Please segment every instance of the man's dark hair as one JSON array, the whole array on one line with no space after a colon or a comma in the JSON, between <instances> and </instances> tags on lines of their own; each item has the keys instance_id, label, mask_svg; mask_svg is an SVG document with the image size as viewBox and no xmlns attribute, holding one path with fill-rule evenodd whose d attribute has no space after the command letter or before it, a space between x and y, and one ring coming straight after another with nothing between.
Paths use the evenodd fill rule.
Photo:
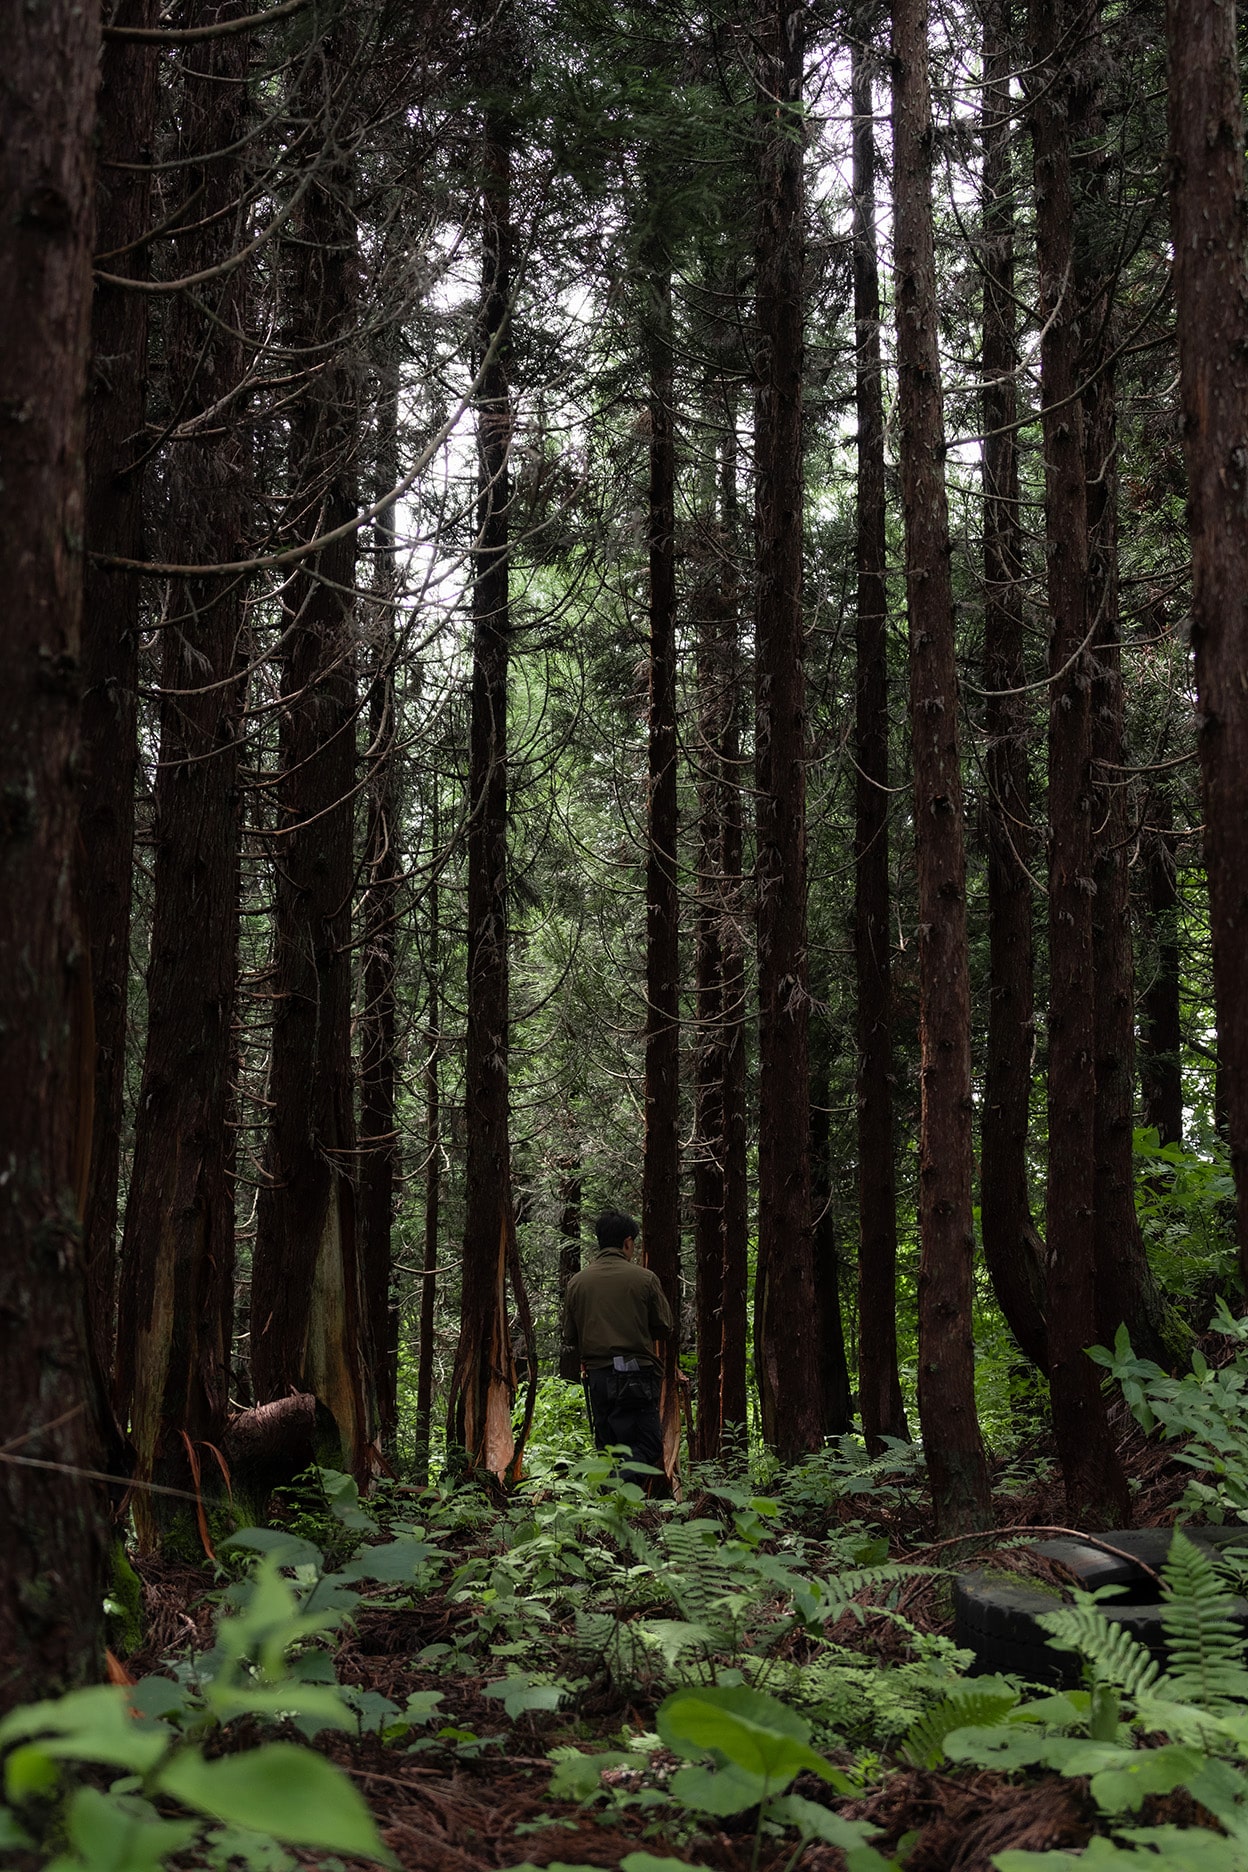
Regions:
<instances>
[{"instance_id":1,"label":"man's dark hair","mask_svg":"<svg viewBox=\"0 0 1248 1872\"><path fill-rule=\"evenodd\" d=\"M639 1224L627 1214L616 1211L606 1211L596 1221L596 1236L600 1250L623 1248L624 1241L636 1238L639 1232Z\"/></svg>"}]
</instances>

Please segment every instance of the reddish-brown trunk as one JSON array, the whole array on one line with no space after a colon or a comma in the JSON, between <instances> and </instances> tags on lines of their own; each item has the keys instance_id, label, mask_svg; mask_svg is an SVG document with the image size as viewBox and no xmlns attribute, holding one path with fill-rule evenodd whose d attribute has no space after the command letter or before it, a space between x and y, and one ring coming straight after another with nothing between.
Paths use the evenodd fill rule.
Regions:
<instances>
[{"instance_id":1,"label":"reddish-brown trunk","mask_svg":"<svg viewBox=\"0 0 1248 1872\"><path fill-rule=\"evenodd\" d=\"M290 1390L313 1393L332 1411L340 1431L343 1463L359 1477L368 1471L371 1437L366 1327L357 1237L350 918L355 877L353 845L356 701L354 668L356 535L352 532L317 552L291 584L282 694L273 979L275 1009L269 1088L271 1114L266 1175L259 1197L251 1299L251 1356L257 1402L274 1400ZM292 255L292 340L297 353L306 348L315 365L292 416L292 470L303 496L309 540L349 523L357 509L355 478L360 424L351 341L355 323L355 229L348 211L353 182L350 159L334 151L343 126L327 119L318 175L308 190ZM342 110L335 79L351 67L350 29L334 29L300 85L309 112L327 99Z\"/></svg>"},{"instance_id":2,"label":"reddish-brown trunk","mask_svg":"<svg viewBox=\"0 0 1248 1872\"><path fill-rule=\"evenodd\" d=\"M507 328L511 275L511 125L491 112L485 129L483 209L483 281L480 335L484 362L477 402L479 485L472 599L474 636L470 742L470 814L467 833L468 901L465 1224L460 1333L449 1402L447 1439L463 1451L468 1465L502 1478L518 1458L510 1420L517 1379L508 1328L507 1284L515 1253L515 1219L511 1179L508 1116L509 1071L507 779L507 682L510 636L509 579L509 462L511 434Z\"/></svg>"},{"instance_id":3,"label":"reddish-brown trunk","mask_svg":"<svg viewBox=\"0 0 1248 1872\"><path fill-rule=\"evenodd\" d=\"M1141 1076L1146 1124L1156 1128L1161 1146L1183 1143L1182 1027L1181 1022L1181 954L1179 942L1179 898L1177 872L1177 845L1168 790L1159 786L1152 795L1144 835L1149 929L1153 953L1150 979L1144 993Z\"/></svg>"},{"instance_id":4,"label":"reddish-brown trunk","mask_svg":"<svg viewBox=\"0 0 1248 1872\"><path fill-rule=\"evenodd\" d=\"M853 252L857 413L856 796L854 937L858 1019L859 1403L867 1449L877 1453L885 1436L909 1438L897 1366L896 1303L897 1226L892 1083L892 1001L889 861L889 753L884 426L875 194L874 100L870 49L855 41L852 54L854 247Z\"/></svg>"},{"instance_id":5,"label":"reddish-brown trunk","mask_svg":"<svg viewBox=\"0 0 1248 1872\"><path fill-rule=\"evenodd\" d=\"M127 1205L119 1311L117 1390L119 1411L129 1422L139 1479L187 1489L201 1451L210 1474L216 1466L203 1445L220 1445L227 1416L233 1307L234 1211L230 1116L238 917L240 645L246 588L238 577L179 580L170 589L161 642L161 739L155 791L155 888L147 983L147 1044L135 1122L135 1155ZM188 563L214 564L243 556L247 453L238 424L193 420L233 393L247 369L243 277L236 268L212 291L207 314L186 294L171 306L166 333L169 373L179 389L185 434L172 441L168 466L169 550ZM174 265L185 274L219 266L246 237L234 213L241 179L236 159L202 156L237 146L246 129L248 48L246 36L232 35L192 45L184 55L179 117L181 177L190 229L177 240ZM140 1544L149 1548L186 1514L163 1497L138 1494L133 1508ZM200 8L199 24L240 12L239 0Z\"/></svg>"},{"instance_id":6,"label":"reddish-brown trunk","mask_svg":"<svg viewBox=\"0 0 1248 1872\"><path fill-rule=\"evenodd\" d=\"M1248 196L1245 188L1243 119L1234 6L1166 1L1174 293L1176 305L1193 571L1192 634L1195 656L1219 1061L1238 1208L1240 1276L1248 1290L1248 686L1248 532L1243 521L1248 498L1248 280L1245 273Z\"/></svg>"},{"instance_id":7,"label":"reddish-brown trunk","mask_svg":"<svg viewBox=\"0 0 1248 1872\"><path fill-rule=\"evenodd\" d=\"M786 1460L819 1446L822 1437L810 1195L805 780L806 724L802 595L803 481L802 439L803 313L803 241L802 117L804 14L781 0L772 0L758 20L759 210L756 241L755 604L755 722L757 934L759 1018L758 1149L758 1253L755 1292L755 1361L764 1438Z\"/></svg>"},{"instance_id":8,"label":"reddish-brown trunk","mask_svg":"<svg viewBox=\"0 0 1248 1872\"><path fill-rule=\"evenodd\" d=\"M0 125L0 196L6 204L0 247L0 427L5 486L0 526L5 622L0 647L0 1148L0 1410L6 1456L0 1463L0 1710L100 1677L106 1509L101 1490L72 1471L104 1466L101 1401L89 1375L86 1275L79 1226L87 1175L93 1069L89 1049L89 963L73 895L82 595L83 472L91 295L91 165L99 32L97 9L60 0L8 15Z\"/></svg>"},{"instance_id":9,"label":"reddish-brown trunk","mask_svg":"<svg viewBox=\"0 0 1248 1872\"><path fill-rule=\"evenodd\" d=\"M441 1045L439 991L440 948L440 886L437 865L440 848L440 821L436 785L429 818L434 865L427 894L425 1073L426 1118L423 1263L419 1299L419 1343L418 1348L414 1480L424 1485L428 1482L432 1403L435 1319L439 1241L442 1156L440 1078Z\"/></svg>"},{"instance_id":10,"label":"reddish-brown trunk","mask_svg":"<svg viewBox=\"0 0 1248 1872\"><path fill-rule=\"evenodd\" d=\"M919 926L921 1097L919 1156L919 1411L938 1525L945 1532L958 1532L992 1523L987 1468L975 1408L971 1315L973 1262L970 1001L966 918L963 804L958 735L958 696L948 532L931 193L932 127L928 65L926 0L893 0L894 223L902 482L905 525Z\"/></svg>"},{"instance_id":11,"label":"reddish-brown trunk","mask_svg":"<svg viewBox=\"0 0 1248 1872\"><path fill-rule=\"evenodd\" d=\"M93 1327L105 1371L113 1359L120 1143L123 1125L137 737L136 724L141 583L139 574L87 559L85 570L82 657L82 736L79 885L90 941L95 1038L94 1120L84 1234ZM88 553L142 559L142 503L149 297L99 278L92 308L92 368L88 396L85 523ZM141 238L151 223L152 170L148 167L157 105L158 61L155 47L109 40L101 51L94 250L101 273L146 279L150 249ZM159 17L158 0L119 0L113 23L150 29Z\"/></svg>"},{"instance_id":12,"label":"reddish-brown trunk","mask_svg":"<svg viewBox=\"0 0 1248 1872\"><path fill-rule=\"evenodd\" d=\"M649 687L646 900L646 991L642 1237L646 1265L658 1274L678 1329L680 1317L679 967L679 909L677 879L676 603L674 522L675 460L670 268L661 251L650 253L643 286L648 298L645 321L649 379L650 454L648 503L650 683ZM661 1406L665 1466L671 1475L679 1457L681 1410L677 1383L679 1330L663 1343L664 1382Z\"/></svg>"},{"instance_id":13,"label":"reddish-brown trunk","mask_svg":"<svg viewBox=\"0 0 1248 1872\"><path fill-rule=\"evenodd\" d=\"M819 1343L820 1403L824 1436L840 1437L853 1429L853 1407L841 1312L840 1260L833 1207L833 1182L830 1102L833 1047L827 1011L828 983L825 974L812 982L812 999L815 1009L810 1040L810 1110L813 1208L814 1212L814 1273Z\"/></svg>"},{"instance_id":14,"label":"reddish-brown trunk","mask_svg":"<svg viewBox=\"0 0 1248 1872\"><path fill-rule=\"evenodd\" d=\"M1037 69L1031 115L1037 198L1037 247L1042 325L1042 416L1045 460L1047 588L1051 615L1049 751L1049 1146L1047 1210L1049 1367L1055 1430L1071 1516L1092 1526L1122 1525L1129 1511L1125 1481L1109 1433L1097 1373L1084 1351L1095 1339L1095 1021L1093 943L1091 664L1087 643L1088 542L1083 419L1078 393L1079 322L1073 283L1073 197L1068 129L1071 73L1058 62L1072 24L1064 0L1030 0L1031 46Z\"/></svg>"},{"instance_id":15,"label":"reddish-brown trunk","mask_svg":"<svg viewBox=\"0 0 1248 1872\"><path fill-rule=\"evenodd\" d=\"M1032 1221L1028 1186L1027 1145L1034 1034L1033 938L1030 870L1034 861L1027 756L1028 716L1022 611L1021 536L1016 438L1018 361L1015 302L1011 76L1010 0L985 0L983 23L983 274L984 671L987 783L986 829L990 985L981 1140L981 1229L985 1262L1004 1317L1021 1349L1041 1370L1047 1369L1043 1246Z\"/></svg>"}]
</instances>

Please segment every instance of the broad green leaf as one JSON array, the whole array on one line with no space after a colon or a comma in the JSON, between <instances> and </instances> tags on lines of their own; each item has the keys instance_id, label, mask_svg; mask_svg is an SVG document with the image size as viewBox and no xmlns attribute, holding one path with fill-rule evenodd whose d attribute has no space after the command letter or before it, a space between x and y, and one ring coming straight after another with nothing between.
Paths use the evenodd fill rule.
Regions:
<instances>
[{"instance_id":1,"label":"broad green leaf","mask_svg":"<svg viewBox=\"0 0 1248 1872\"><path fill-rule=\"evenodd\" d=\"M269 1556L280 1566L311 1566L319 1571L323 1563L323 1555L313 1543L280 1528L255 1527L241 1530L220 1543L223 1548L236 1547L258 1552Z\"/></svg>"},{"instance_id":2,"label":"broad green leaf","mask_svg":"<svg viewBox=\"0 0 1248 1872\"><path fill-rule=\"evenodd\" d=\"M520 1673L484 1686L483 1695L502 1701L507 1715L514 1719L525 1713L538 1710L556 1710L564 1694L557 1686L532 1683L527 1675Z\"/></svg>"},{"instance_id":3,"label":"broad green leaf","mask_svg":"<svg viewBox=\"0 0 1248 1872\"><path fill-rule=\"evenodd\" d=\"M5 1795L8 1801L19 1804L34 1795L46 1793L56 1786L60 1773L57 1761L38 1743L26 1743L15 1748L5 1757L4 1770Z\"/></svg>"},{"instance_id":4,"label":"broad green leaf","mask_svg":"<svg viewBox=\"0 0 1248 1872\"><path fill-rule=\"evenodd\" d=\"M437 1712L437 1706L444 1701L444 1693L433 1691L416 1691L408 1697L404 1706L404 1714L411 1724L429 1722Z\"/></svg>"},{"instance_id":5,"label":"broad green leaf","mask_svg":"<svg viewBox=\"0 0 1248 1872\"><path fill-rule=\"evenodd\" d=\"M338 1689L291 1679L277 1684L234 1684L206 1683L203 1692L205 1704L223 1724L242 1716L278 1720L286 1716L307 1718L316 1722L320 1728L351 1729L354 1725Z\"/></svg>"},{"instance_id":6,"label":"broad green leaf","mask_svg":"<svg viewBox=\"0 0 1248 1872\"><path fill-rule=\"evenodd\" d=\"M552 1798L586 1802L602 1791L601 1776L604 1770L623 1766L631 1761L625 1752L583 1753L575 1748L557 1750L551 1757L555 1764L548 1791Z\"/></svg>"},{"instance_id":7,"label":"broad green leaf","mask_svg":"<svg viewBox=\"0 0 1248 1872\"><path fill-rule=\"evenodd\" d=\"M805 1768L829 1780L835 1772L808 1744L809 1726L798 1714L769 1696L745 1686L677 1690L660 1707L656 1720L660 1736L674 1751L692 1759L713 1752L752 1775L763 1777L766 1794L777 1792Z\"/></svg>"},{"instance_id":8,"label":"broad green leaf","mask_svg":"<svg viewBox=\"0 0 1248 1872\"><path fill-rule=\"evenodd\" d=\"M141 1679L126 1690L128 1704L142 1715L152 1718L161 1718L184 1715L195 1706L195 1699L186 1686L164 1676L152 1675Z\"/></svg>"},{"instance_id":9,"label":"broad green leaf","mask_svg":"<svg viewBox=\"0 0 1248 1872\"><path fill-rule=\"evenodd\" d=\"M696 1766L685 1767L673 1774L668 1788L673 1799L690 1808L723 1817L739 1813L758 1805L767 1797L769 1786L765 1778L732 1764L717 1770Z\"/></svg>"},{"instance_id":10,"label":"broad green leaf","mask_svg":"<svg viewBox=\"0 0 1248 1872\"><path fill-rule=\"evenodd\" d=\"M137 1721L129 1713L127 1687L100 1685L73 1691L59 1698L17 1708L0 1722L0 1748L28 1738L38 1738L43 1753L54 1758L95 1761L145 1773L165 1754L174 1738L166 1726Z\"/></svg>"},{"instance_id":11,"label":"broad green leaf","mask_svg":"<svg viewBox=\"0 0 1248 1872\"><path fill-rule=\"evenodd\" d=\"M33 1846L33 1841L21 1826L16 1817L9 1809L0 1806L0 1848L27 1848Z\"/></svg>"},{"instance_id":12,"label":"broad green leaf","mask_svg":"<svg viewBox=\"0 0 1248 1872\"><path fill-rule=\"evenodd\" d=\"M199 1821L173 1822L161 1818L146 1802L105 1794L91 1787L78 1788L69 1803L66 1818L67 1837L91 1872L157 1872L171 1855L189 1848L201 1830Z\"/></svg>"},{"instance_id":13,"label":"broad green leaf","mask_svg":"<svg viewBox=\"0 0 1248 1872\"><path fill-rule=\"evenodd\" d=\"M805 1839L818 1839L844 1850L867 1844L879 1829L865 1822L846 1819L819 1804L799 1795L790 1794L776 1799L769 1805L767 1817L798 1828Z\"/></svg>"},{"instance_id":14,"label":"broad green leaf","mask_svg":"<svg viewBox=\"0 0 1248 1872\"><path fill-rule=\"evenodd\" d=\"M1205 1757L1194 1750L1173 1745L1130 1751L1128 1759L1117 1765L1108 1766L1093 1774L1090 1785L1091 1794L1103 1812L1114 1814L1127 1810L1138 1811L1146 1795L1166 1794L1187 1783L1203 1766Z\"/></svg>"},{"instance_id":15,"label":"broad green leaf","mask_svg":"<svg viewBox=\"0 0 1248 1872\"><path fill-rule=\"evenodd\" d=\"M623 1856L620 1862L622 1872L709 1872L708 1868L696 1862L683 1862L670 1857L658 1857L643 1851L636 1851Z\"/></svg>"},{"instance_id":16,"label":"broad green leaf","mask_svg":"<svg viewBox=\"0 0 1248 1872\"><path fill-rule=\"evenodd\" d=\"M445 1558L434 1545L407 1537L399 1537L386 1543L366 1547L354 1558L335 1570L327 1583L371 1580L388 1583L412 1581L420 1564L431 1556Z\"/></svg>"},{"instance_id":17,"label":"broad green leaf","mask_svg":"<svg viewBox=\"0 0 1248 1872\"><path fill-rule=\"evenodd\" d=\"M353 1854L385 1864L395 1863L381 1842L367 1807L350 1781L324 1758L307 1749L280 1742L209 1762L196 1750L187 1750L172 1759L159 1776L159 1788L190 1807L287 1842Z\"/></svg>"}]
</instances>

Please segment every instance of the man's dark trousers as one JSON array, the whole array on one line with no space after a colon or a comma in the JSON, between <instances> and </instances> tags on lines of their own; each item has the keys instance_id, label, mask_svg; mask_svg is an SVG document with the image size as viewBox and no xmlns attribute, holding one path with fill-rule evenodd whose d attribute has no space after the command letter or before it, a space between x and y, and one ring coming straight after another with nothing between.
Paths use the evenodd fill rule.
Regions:
<instances>
[{"instance_id":1,"label":"man's dark trousers","mask_svg":"<svg viewBox=\"0 0 1248 1872\"><path fill-rule=\"evenodd\" d=\"M607 1367L591 1370L586 1374L595 1443L598 1450L614 1445L626 1445L635 1462L646 1464L663 1473L662 1429L658 1409L662 1385L661 1373L649 1366L627 1373ZM654 1478L637 1478L643 1482Z\"/></svg>"}]
</instances>

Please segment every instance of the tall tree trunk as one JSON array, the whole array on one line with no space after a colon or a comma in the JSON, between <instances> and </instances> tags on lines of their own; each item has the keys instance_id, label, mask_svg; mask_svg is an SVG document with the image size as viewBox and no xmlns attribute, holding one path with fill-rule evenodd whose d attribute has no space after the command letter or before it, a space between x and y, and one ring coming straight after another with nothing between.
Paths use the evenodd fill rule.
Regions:
<instances>
[{"instance_id":1,"label":"tall tree trunk","mask_svg":"<svg viewBox=\"0 0 1248 1872\"><path fill-rule=\"evenodd\" d=\"M440 1082L441 1028L439 973L441 964L440 921L440 818L435 778L431 815L432 866L427 895L425 1079L426 1110L423 1266L420 1285L414 1480L423 1485L428 1483L432 1409L435 1312L439 1244L442 1146Z\"/></svg>"},{"instance_id":2,"label":"tall tree trunk","mask_svg":"<svg viewBox=\"0 0 1248 1872\"><path fill-rule=\"evenodd\" d=\"M854 942L858 1017L859 1401L867 1450L878 1453L884 1437L909 1437L897 1366L896 1303L897 1220L892 1085L892 1004L889 861L889 755L884 428L876 219L873 66L870 49L856 39L852 48L854 292L857 414L856 795Z\"/></svg>"},{"instance_id":3,"label":"tall tree trunk","mask_svg":"<svg viewBox=\"0 0 1248 1872\"><path fill-rule=\"evenodd\" d=\"M812 979L812 1001L816 1009L810 1040L810 1112L812 1164L812 1201L814 1213L814 1275L818 1321L821 1418L825 1437L840 1437L853 1429L853 1408L840 1303L840 1260L834 1214L830 1103L831 1099L832 1037L827 1011L828 983L823 970L817 980Z\"/></svg>"},{"instance_id":4,"label":"tall tree trunk","mask_svg":"<svg viewBox=\"0 0 1248 1872\"><path fill-rule=\"evenodd\" d=\"M1192 636L1195 654L1219 1059L1237 1198L1240 1272L1248 1290L1248 694L1243 673L1248 664L1248 531L1243 524L1248 492L1248 284L1245 270L1248 201L1244 171L1244 132L1234 6L1166 0L1174 278L1193 567Z\"/></svg>"},{"instance_id":5,"label":"tall tree trunk","mask_svg":"<svg viewBox=\"0 0 1248 1872\"><path fill-rule=\"evenodd\" d=\"M560 1167L563 1174L561 1186L560 1243L558 1270L558 1294L559 1316L562 1320L568 1285L581 1266L582 1196L583 1190L580 1157L576 1156L560 1160ZM574 1345L560 1347L559 1376L567 1382L578 1383L581 1377L579 1353Z\"/></svg>"},{"instance_id":6,"label":"tall tree trunk","mask_svg":"<svg viewBox=\"0 0 1248 1872\"><path fill-rule=\"evenodd\" d=\"M919 1412L938 1526L950 1534L991 1524L991 1509L986 1462L976 1414L971 1320L973 1255L971 1026L957 680L946 495L931 192L932 125L928 65L926 0L893 0L894 223L902 482L905 523L919 927L921 1086L919 1165Z\"/></svg>"},{"instance_id":7,"label":"tall tree trunk","mask_svg":"<svg viewBox=\"0 0 1248 1872\"><path fill-rule=\"evenodd\" d=\"M4 726L0 744L0 1157L0 1416L7 1453L0 1465L0 1710L99 1677L106 1509L101 1490L75 1472L104 1466L101 1398L89 1379L87 1288L79 1226L89 1167L92 1081L88 958L73 899L82 593L83 468L91 304L92 146L99 38L97 9L50 0L9 15L0 138L0 191L7 206L0 243L0 418L6 474L0 533L6 619L0 650Z\"/></svg>"},{"instance_id":8,"label":"tall tree trunk","mask_svg":"<svg viewBox=\"0 0 1248 1872\"><path fill-rule=\"evenodd\" d=\"M1177 873L1177 848L1169 791L1161 785L1153 791L1144 835L1149 927L1155 957L1150 981L1144 993L1141 1074L1146 1124L1157 1129L1160 1145L1183 1144L1182 1028L1181 1023L1181 955L1179 939L1179 897Z\"/></svg>"},{"instance_id":9,"label":"tall tree trunk","mask_svg":"<svg viewBox=\"0 0 1248 1872\"><path fill-rule=\"evenodd\" d=\"M661 1282L678 1329L662 1345L664 1375L661 1405L664 1464L670 1478L679 1459L680 1403L677 1383L680 1318L679 943L676 697L675 464L670 262L656 243L647 256L643 289L646 293L645 338L648 364L650 435L648 509L649 593L649 682L646 901L646 992L642 1230L645 1260Z\"/></svg>"},{"instance_id":10,"label":"tall tree trunk","mask_svg":"<svg viewBox=\"0 0 1248 1872\"><path fill-rule=\"evenodd\" d=\"M372 1436L367 1337L357 1235L350 915L354 884L353 811L356 770L356 689L354 672L356 535L353 530L312 555L292 582L283 673L273 981L275 1010L269 1089L271 1116L266 1174L259 1196L251 1301L251 1356L258 1404L296 1391L315 1394L333 1414L341 1438L341 1462L359 1477L369 1469ZM326 115L317 173L305 197L292 258L292 349L309 356L311 373L292 414L292 472L302 500L309 542L350 523L357 510L355 477L360 425L356 384L354 175L339 115ZM350 26L337 24L302 79L298 100L309 113L326 103L341 114L340 86L354 50Z\"/></svg>"},{"instance_id":11,"label":"tall tree trunk","mask_svg":"<svg viewBox=\"0 0 1248 1872\"><path fill-rule=\"evenodd\" d=\"M397 592L394 503L388 503L376 519L373 587L377 598L374 661L369 687L367 803L364 866L362 1008L360 1024L361 1148L360 1189L361 1258L377 1405L378 1433L383 1449L392 1451L397 1430L398 1310L392 1293L393 1271L392 1238L396 1179L399 1165L396 1106L396 939L400 821L397 798L395 665ZM397 484L399 369L395 335L387 333L379 383L376 481L378 497Z\"/></svg>"},{"instance_id":12,"label":"tall tree trunk","mask_svg":"<svg viewBox=\"0 0 1248 1872\"><path fill-rule=\"evenodd\" d=\"M137 747L137 700L141 578L137 572L105 565L88 556L85 567L82 657L82 735L79 890L89 932L96 1053L91 1169L83 1227L92 1321L102 1367L112 1368L116 1291L119 1158L123 1119ZM88 395L85 528L88 553L141 560L144 431L149 296L101 277L96 284L92 315L92 367ZM158 56L155 46L111 40L103 46L100 75L94 249L101 274L146 279L153 172L149 164L157 108ZM159 14L158 0L121 0L113 12L113 23L151 29Z\"/></svg>"},{"instance_id":13,"label":"tall tree trunk","mask_svg":"<svg viewBox=\"0 0 1248 1872\"><path fill-rule=\"evenodd\" d=\"M245 584L237 575L186 579L173 584L161 638L161 737L155 792L155 888L147 984L147 1043L135 1124L135 1155L126 1214L119 1313L117 1388L119 1410L129 1419L138 1479L189 1489L202 1451L210 1474L216 1470L206 1445L221 1446L227 1417L233 1313L234 1211L230 1116L239 896L240 639L244 626ZM168 371L181 399L183 432L171 444L168 479L170 548L188 563L230 562L244 554L248 450L235 398L226 424L205 415L234 393L246 370L244 274L237 268L225 274L206 311L185 292L170 307L166 338ZM180 175L189 230L176 241L175 266L185 274L220 267L246 238L235 208L242 182L239 159L217 153L239 147L248 121L248 39L234 34L193 43L185 50L179 115ZM139 1542L151 1548L187 1520L185 1505L139 1492L133 1505ZM198 8L197 24L212 25L244 10L238 0Z\"/></svg>"},{"instance_id":14,"label":"tall tree trunk","mask_svg":"<svg viewBox=\"0 0 1248 1872\"><path fill-rule=\"evenodd\" d=\"M1125 1480L1110 1437L1096 1371L1084 1351L1095 1340L1095 1013L1093 963L1092 743L1087 609L1088 543L1083 416L1078 394L1079 321L1073 282L1073 195L1068 128L1072 78L1062 59L1072 24L1064 0L1030 0L1031 47L1037 72L1031 114L1037 198L1037 244L1041 313L1042 418L1046 479L1046 546L1048 597L1053 626L1050 647L1049 790L1049 909L1050 995L1048 1083L1049 1151L1046 1226L1049 1259L1047 1293L1049 1367L1055 1430L1071 1516L1094 1526L1122 1525L1129 1511Z\"/></svg>"},{"instance_id":15,"label":"tall tree trunk","mask_svg":"<svg viewBox=\"0 0 1248 1872\"><path fill-rule=\"evenodd\" d=\"M801 411L803 364L803 134L804 6L770 0L758 21L759 211L756 240L755 611L757 926L759 1020L758 1147L758 1253L755 1292L755 1358L764 1438L786 1460L821 1443L818 1336L814 1297L809 1134L805 768L806 724L802 598L803 476Z\"/></svg>"},{"instance_id":16,"label":"tall tree trunk","mask_svg":"<svg viewBox=\"0 0 1248 1872\"><path fill-rule=\"evenodd\" d=\"M1032 1219L1028 1185L1027 1146L1034 1026L1033 938L1030 871L1034 852L1027 756L1028 717L1022 610L1022 558L1016 437L1018 360L1014 279L1014 166L1011 156L1011 0L983 0L983 267L984 681L986 691L987 869L990 987L981 1142L981 1227L985 1262L1005 1320L1024 1354L1042 1370L1047 1370L1044 1251Z\"/></svg>"},{"instance_id":17,"label":"tall tree trunk","mask_svg":"<svg viewBox=\"0 0 1248 1872\"><path fill-rule=\"evenodd\" d=\"M511 630L509 602L509 460L512 424L506 331L511 287L511 124L491 109L486 118L484 147L482 304L480 338L484 362L477 402L479 484L472 598L474 640L471 709L468 844L468 1002L466 1059L467 1147L461 1323L448 1414L448 1439L462 1450L469 1465L502 1479L518 1458L510 1422L517 1380L508 1327L507 1280L516 1255L509 1141L508 855L507 850L507 680Z\"/></svg>"},{"instance_id":18,"label":"tall tree trunk","mask_svg":"<svg viewBox=\"0 0 1248 1872\"><path fill-rule=\"evenodd\" d=\"M723 1308L725 1260L724 1211L724 1087L727 1036L724 1021L723 940L724 903L722 794L726 705L724 543L712 511L702 513L695 541L699 572L692 605L697 633L698 728L697 741L698 850L695 913L695 1145L693 1177L697 1401L696 1444L691 1454L704 1461L718 1457L722 1436Z\"/></svg>"}]
</instances>

